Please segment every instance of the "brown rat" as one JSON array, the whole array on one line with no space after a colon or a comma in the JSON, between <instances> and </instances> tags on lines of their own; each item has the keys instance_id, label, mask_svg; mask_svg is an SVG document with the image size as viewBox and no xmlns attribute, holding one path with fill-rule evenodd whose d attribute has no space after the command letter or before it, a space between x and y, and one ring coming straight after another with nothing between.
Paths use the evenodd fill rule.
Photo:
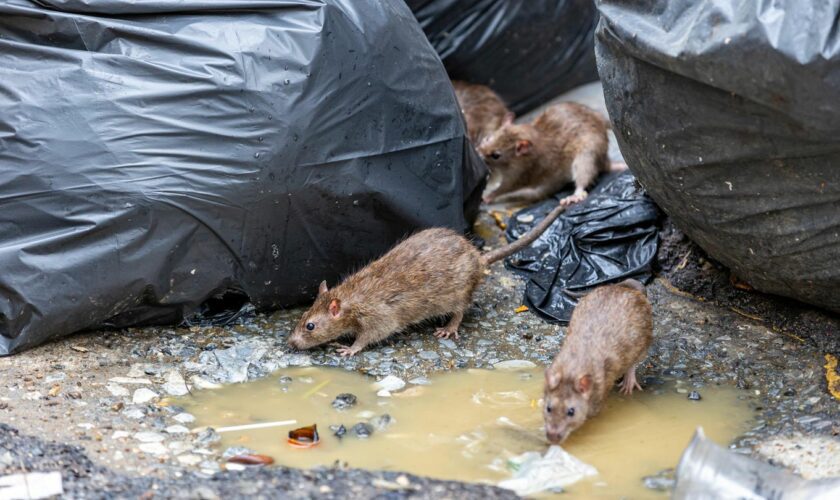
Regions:
<instances>
[{"instance_id":1,"label":"brown rat","mask_svg":"<svg viewBox=\"0 0 840 500\"><path fill-rule=\"evenodd\" d=\"M560 351L545 372L544 415L546 436L551 443L560 443L587 420L598 413L615 381L623 375L621 390L625 395L631 394L634 388L641 389L636 380L634 367L645 358L652 339L652 309L641 284L633 279L621 283L597 288L583 297L573 312L565 341Z\"/></svg>"},{"instance_id":2,"label":"brown rat","mask_svg":"<svg viewBox=\"0 0 840 500\"><path fill-rule=\"evenodd\" d=\"M412 324L436 317L451 315L449 322L434 333L440 338L459 337L457 332L465 312L470 306L475 288L482 280L489 265L521 250L538 238L565 209L559 205L538 224L515 242L495 250L482 254L461 234L446 228L434 228L421 231L402 241L383 256L349 277L331 289L322 281L314 304L302 317L288 340L289 345L298 349L308 349L337 339L346 334L356 335L352 346L338 349L345 356L353 355L372 343L380 341Z\"/></svg>"},{"instance_id":3,"label":"brown rat","mask_svg":"<svg viewBox=\"0 0 840 500\"><path fill-rule=\"evenodd\" d=\"M477 146L483 139L502 126L505 121L512 121L514 115L508 109L500 97L487 86L459 81L452 81L455 93L466 122L469 138L473 145Z\"/></svg>"},{"instance_id":4,"label":"brown rat","mask_svg":"<svg viewBox=\"0 0 840 500\"><path fill-rule=\"evenodd\" d=\"M575 185L575 193L560 201L565 205L581 201L587 197L587 189L600 173L610 170L608 158L608 135L609 123L595 111L581 104L566 102L550 106L530 124L515 124L508 120L497 130L479 144L478 151L491 171L492 177L501 179L499 185L491 192L485 195L485 202L534 202L545 198L559 191L572 181Z\"/></svg>"}]
</instances>

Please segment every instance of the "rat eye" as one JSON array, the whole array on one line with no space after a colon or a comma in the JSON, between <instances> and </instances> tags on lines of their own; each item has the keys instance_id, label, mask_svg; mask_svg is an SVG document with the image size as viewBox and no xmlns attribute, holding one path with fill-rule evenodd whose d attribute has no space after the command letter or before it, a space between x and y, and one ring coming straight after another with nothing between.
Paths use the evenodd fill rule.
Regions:
<instances>
[{"instance_id":1,"label":"rat eye","mask_svg":"<svg viewBox=\"0 0 840 500\"><path fill-rule=\"evenodd\" d=\"M571 407L573 408L569 408L566 413L568 417L573 417L575 414L575 408Z\"/></svg>"},{"instance_id":2,"label":"rat eye","mask_svg":"<svg viewBox=\"0 0 840 500\"><path fill-rule=\"evenodd\" d=\"M496 160L500 158L501 157L501 153L498 151L493 151L490 156L491 156L492 159Z\"/></svg>"},{"instance_id":3,"label":"rat eye","mask_svg":"<svg viewBox=\"0 0 840 500\"><path fill-rule=\"evenodd\" d=\"M313 331L315 328L315 324L311 322L310 322L305 325L305 326L308 331Z\"/></svg>"},{"instance_id":4,"label":"rat eye","mask_svg":"<svg viewBox=\"0 0 840 500\"><path fill-rule=\"evenodd\" d=\"M552 407L549 405L550 406L546 406L546 410L549 414L550 413L552 412Z\"/></svg>"}]
</instances>

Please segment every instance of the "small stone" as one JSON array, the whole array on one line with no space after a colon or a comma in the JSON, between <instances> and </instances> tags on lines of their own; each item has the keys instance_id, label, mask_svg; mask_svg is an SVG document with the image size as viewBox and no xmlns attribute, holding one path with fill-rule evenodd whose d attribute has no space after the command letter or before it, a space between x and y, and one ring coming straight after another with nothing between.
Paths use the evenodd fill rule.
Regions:
<instances>
[{"instance_id":1,"label":"small stone","mask_svg":"<svg viewBox=\"0 0 840 500\"><path fill-rule=\"evenodd\" d=\"M642 478L644 486L651 490L661 491L667 491L672 490L675 484L675 474L674 469L666 469L654 475L646 476Z\"/></svg>"},{"instance_id":2,"label":"small stone","mask_svg":"<svg viewBox=\"0 0 840 500\"><path fill-rule=\"evenodd\" d=\"M355 395L348 393L342 393L335 397L332 403L332 407L338 410L344 410L353 406L357 403L357 398Z\"/></svg>"},{"instance_id":3,"label":"small stone","mask_svg":"<svg viewBox=\"0 0 840 500\"><path fill-rule=\"evenodd\" d=\"M440 338L442 339L438 339L438 343L444 347L448 348L453 350L457 348L457 344L453 341L449 339Z\"/></svg>"},{"instance_id":4,"label":"small stone","mask_svg":"<svg viewBox=\"0 0 840 500\"><path fill-rule=\"evenodd\" d=\"M374 430L371 425L366 423L361 422L356 424L353 428L354 433L357 438L366 439L370 437Z\"/></svg>"},{"instance_id":5,"label":"small stone","mask_svg":"<svg viewBox=\"0 0 840 500\"><path fill-rule=\"evenodd\" d=\"M391 397L391 392L385 389L382 389L376 393L378 397Z\"/></svg>"},{"instance_id":6,"label":"small stone","mask_svg":"<svg viewBox=\"0 0 840 500\"><path fill-rule=\"evenodd\" d=\"M409 380L409 383L415 385L431 385L431 381L428 378L424 377L419 377Z\"/></svg>"},{"instance_id":7,"label":"small stone","mask_svg":"<svg viewBox=\"0 0 840 500\"><path fill-rule=\"evenodd\" d=\"M151 385L151 380L144 378L122 377L116 377L109 379L109 383L110 382L118 384L135 385Z\"/></svg>"},{"instance_id":8,"label":"small stone","mask_svg":"<svg viewBox=\"0 0 840 500\"><path fill-rule=\"evenodd\" d=\"M174 416L173 419L178 422L182 424L187 424L192 423L195 421L195 417L191 414L187 413L183 412L185 413L180 413Z\"/></svg>"},{"instance_id":9,"label":"small stone","mask_svg":"<svg viewBox=\"0 0 840 500\"><path fill-rule=\"evenodd\" d=\"M389 414L384 414L377 417L372 421L373 425L376 429L381 431L385 429L391 425L396 422Z\"/></svg>"},{"instance_id":10,"label":"small stone","mask_svg":"<svg viewBox=\"0 0 840 500\"><path fill-rule=\"evenodd\" d=\"M190 381L193 387L202 390L208 390L217 389L222 387L222 385L211 381L204 378L198 375L195 375L190 378Z\"/></svg>"},{"instance_id":11,"label":"small stone","mask_svg":"<svg viewBox=\"0 0 840 500\"><path fill-rule=\"evenodd\" d=\"M334 435L340 439L347 433L346 427L342 424L340 425L331 425L330 428Z\"/></svg>"},{"instance_id":12,"label":"small stone","mask_svg":"<svg viewBox=\"0 0 840 500\"><path fill-rule=\"evenodd\" d=\"M110 383L106 385L106 390L108 390L111 395L117 397L124 397L129 395L129 390L121 385L114 383Z\"/></svg>"},{"instance_id":13,"label":"small stone","mask_svg":"<svg viewBox=\"0 0 840 500\"><path fill-rule=\"evenodd\" d=\"M292 377L288 376L280 376L278 380L279 383L284 385L288 385L289 384L293 381Z\"/></svg>"},{"instance_id":14,"label":"small stone","mask_svg":"<svg viewBox=\"0 0 840 500\"><path fill-rule=\"evenodd\" d=\"M130 436L130 433L126 431L115 431L112 435L112 439L116 439L114 440L126 438Z\"/></svg>"},{"instance_id":15,"label":"small stone","mask_svg":"<svg viewBox=\"0 0 840 500\"><path fill-rule=\"evenodd\" d=\"M142 452L154 455L163 455L168 453L168 449L162 444L158 442L153 442L151 443L144 443L138 446L138 447Z\"/></svg>"},{"instance_id":16,"label":"small stone","mask_svg":"<svg viewBox=\"0 0 840 500\"><path fill-rule=\"evenodd\" d=\"M253 455L257 452L249 448L238 446L233 446L235 447L230 447L225 450L222 455L222 458L226 460L239 455Z\"/></svg>"},{"instance_id":17,"label":"small stone","mask_svg":"<svg viewBox=\"0 0 840 500\"><path fill-rule=\"evenodd\" d=\"M402 389L406 384L404 380L400 378L393 375L389 375L374 384L373 383L374 388L380 390L384 390L392 392Z\"/></svg>"},{"instance_id":18,"label":"small stone","mask_svg":"<svg viewBox=\"0 0 840 500\"><path fill-rule=\"evenodd\" d=\"M144 432L139 432L134 435L135 439L143 443L152 443L164 441L164 436L160 434L155 432L146 431Z\"/></svg>"},{"instance_id":19,"label":"small stone","mask_svg":"<svg viewBox=\"0 0 840 500\"><path fill-rule=\"evenodd\" d=\"M30 391L32 392L28 392L23 395L23 399L28 400L39 400L43 398L43 396L40 392L36 391Z\"/></svg>"},{"instance_id":20,"label":"small stone","mask_svg":"<svg viewBox=\"0 0 840 500\"><path fill-rule=\"evenodd\" d=\"M192 466L196 465L202 461L202 459L200 456L192 454L184 454L177 457L177 459L182 465Z\"/></svg>"},{"instance_id":21,"label":"small stone","mask_svg":"<svg viewBox=\"0 0 840 500\"><path fill-rule=\"evenodd\" d=\"M145 417L145 412L138 408L134 408L123 411L122 413L125 417L133 419L141 419Z\"/></svg>"},{"instance_id":22,"label":"small stone","mask_svg":"<svg viewBox=\"0 0 840 500\"><path fill-rule=\"evenodd\" d=\"M702 399L701 394L697 391L692 391L688 394L687 398L690 400L694 401L698 401Z\"/></svg>"},{"instance_id":23,"label":"small stone","mask_svg":"<svg viewBox=\"0 0 840 500\"><path fill-rule=\"evenodd\" d=\"M530 361L526 360L509 360L497 363L493 365L495 369L500 370L514 370L535 368L536 364Z\"/></svg>"},{"instance_id":24,"label":"small stone","mask_svg":"<svg viewBox=\"0 0 840 500\"><path fill-rule=\"evenodd\" d=\"M164 391L171 396L183 396L189 393L186 383L182 375L176 370L168 372L166 379L166 383L162 386Z\"/></svg>"},{"instance_id":25,"label":"small stone","mask_svg":"<svg viewBox=\"0 0 840 500\"><path fill-rule=\"evenodd\" d=\"M146 388L142 388L138 389L134 392L132 400L134 404L144 404L158 398L160 396L152 390Z\"/></svg>"},{"instance_id":26,"label":"small stone","mask_svg":"<svg viewBox=\"0 0 840 500\"><path fill-rule=\"evenodd\" d=\"M207 428L202 431L196 436L195 441L199 444L203 446L207 446L211 444L215 443L221 440L221 438L215 430L211 428Z\"/></svg>"},{"instance_id":27,"label":"small stone","mask_svg":"<svg viewBox=\"0 0 840 500\"><path fill-rule=\"evenodd\" d=\"M166 432L170 434L185 434L190 432L188 428L184 426L180 425L172 425L165 428L165 432Z\"/></svg>"},{"instance_id":28,"label":"small stone","mask_svg":"<svg viewBox=\"0 0 840 500\"><path fill-rule=\"evenodd\" d=\"M430 360L436 360L440 358L440 357L436 352L432 351L421 351L418 355L421 359Z\"/></svg>"}]
</instances>

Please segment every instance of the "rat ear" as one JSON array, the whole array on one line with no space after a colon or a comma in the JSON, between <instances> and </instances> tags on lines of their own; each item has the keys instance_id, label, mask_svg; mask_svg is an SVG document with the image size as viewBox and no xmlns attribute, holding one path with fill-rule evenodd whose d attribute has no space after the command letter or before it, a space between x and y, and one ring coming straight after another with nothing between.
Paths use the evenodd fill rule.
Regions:
<instances>
[{"instance_id":1,"label":"rat ear","mask_svg":"<svg viewBox=\"0 0 840 500\"><path fill-rule=\"evenodd\" d=\"M509 125L513 124L515 118L515 114L512 112L506 112L503 118L502 125L502 126Z\"/></svg>"},{"instance_id":2,"label":"rat ear","mask_svg":"<svg viewBox=\"0 0 840 500\"><path fill-rule=\"evenodd\" d=\"M333 317L338 317L341 313L341 301L337 299L333 299L329 304L328 308L330 313Z\"/></svg>"},{"instance_id":3,"label":"rat ear","mask_svg":"<svg viewBox=\"0 0 840 500\"><path fill-rule=\"evenodd\" d=\"M320 284L319 286L318 295L325 294L328 290L328 288L326 280L323 280Z\"/></svg>"},{"instance_id":4,"label":"rat ear","mask_svg":"<svg viewBox=\"0 0 840 500\"><path fill-rule=\"evenodd\" d=\"M580 393L584 394L588 392L591 388L592 380L590 375L586 374L581 376L578 380L576 386L576 390Z\"/></svg>"},{"instance_id":5,"label":"rat ear","mask_svg":"<svg viewBox=\"0 0 840 500\"><path fill-rule=\"evenodd\" d=\"M531 146L531 141L526 139L522 139L517 141L515 147L515 154L518 156L529 154Z\"/></svg>"},{"instance_id":6,"label":"rat ear","mask_svg":"<svg viewBox=\"0 0 840 500\"><path fill-rule=\"evenodd\" d=\"M552 367L550 367L545 370L545 377L546 387L549 389L555 389L559 384L560 380L557 371L552 369Z\"/></svg>"}]
</instances>

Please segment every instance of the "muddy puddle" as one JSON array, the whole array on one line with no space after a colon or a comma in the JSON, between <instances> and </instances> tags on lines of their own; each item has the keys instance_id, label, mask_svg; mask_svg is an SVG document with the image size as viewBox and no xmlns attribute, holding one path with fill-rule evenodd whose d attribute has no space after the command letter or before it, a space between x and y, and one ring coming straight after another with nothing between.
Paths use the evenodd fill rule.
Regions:
<instances>
[{"instance_id":1,"label":"muddy puddle","mask_svg":"<svg viewBox=\"0 0 840 500\"><path fill-rule=\"evenodd\" d=\"M492 483L511 477L507 459L528 451L546 451L540 406L543 378L541 370L468 370L431 376L425 385L410 384L388 397L379 397L371 379L354 372L320 368L286 369L260 381L203 392L177 402L197 417L196 425L223 428L257 423L288 422L284 426L222 432L222 448L242 446L273 457L277 463L297 467L329 466L339 461L353 467L404 471L444 479ZM746 430L753 414L742 392L726 387L701 388L702 401L689 401L684 389L672 380L625 399L614 393L602 414L587 423L562 445L567 452L598 469L599 475L566 488L571 497L585 498L593 496L644 498L666 495L644 487L641 478L674 466L697 426L703 426L708 437L724 445ZM320 445L307 449L295 449L286 442L289 429L316 423L321 437ZM331 406L338 394L351 393L357 397L355 405L340 411ZM359 438L353 428L362 422L374 429L368 438ZM341 440L333 435L330 425L344 425L347 432Z\"/></svg>"}]
</instances>

